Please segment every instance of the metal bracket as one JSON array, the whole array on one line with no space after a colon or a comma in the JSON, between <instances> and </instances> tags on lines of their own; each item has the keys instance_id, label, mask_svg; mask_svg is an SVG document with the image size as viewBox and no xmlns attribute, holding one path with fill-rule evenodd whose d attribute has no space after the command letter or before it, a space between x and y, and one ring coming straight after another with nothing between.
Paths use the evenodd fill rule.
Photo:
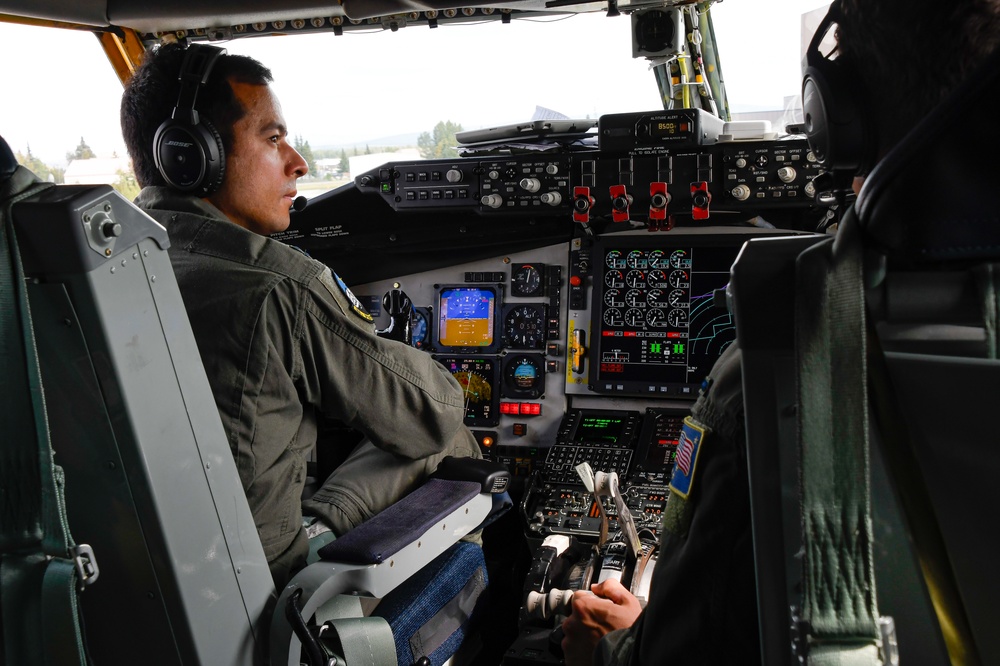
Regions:
<instances>
[{"instance_id":1,"label":"metal bracket","mask_svg":"<svg viewBox=\"0 0 1000 666\"><path fill-rule=\"evenodd\" d=\"M123 232L123 226L115 220L114 212L110 200L105 200L83 212L81 218L88 244L92 250L105 257L111 257L114 251L115 241Z\"/></svg>"},{"instance_id":2,"label":"metal bracket","mask_svg":"<svg viewBox=\"0 0 1000 666\"><path fill-rule=\"evenodd\" d=\"M74 563L78 576L78 590L82 592L87 587L96 582L99 576L99 569L93 549L87 544L79 544L69 550L73 557Z\"/></svg>"}]
</instances>

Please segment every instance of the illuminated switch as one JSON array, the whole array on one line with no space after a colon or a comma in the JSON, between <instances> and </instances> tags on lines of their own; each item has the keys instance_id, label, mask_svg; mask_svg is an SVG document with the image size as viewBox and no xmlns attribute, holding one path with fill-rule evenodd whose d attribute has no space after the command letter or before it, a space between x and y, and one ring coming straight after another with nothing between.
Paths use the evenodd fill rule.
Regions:
<instances>
[{"instance_id":1,"label":"illuminated switch","mask_svg":"<svg viewBox=\"0 0 1000 666\"><path fill-rule=\"evenodd\" d=\"M523 437L527 435L528 429L527 424L523 423L515 423L512 427L512 435L519 437Z\"/></svg>"},{"instance_id":2,"label":"illuminated switch","mask_svg":"<svg viewBox=\"0 0 1000 666\"><path fill-rule=\"evenodd\" d=\"M520 407L519 403L501 402L500 405L500 413L510 415L518 415L520 412Z\"/></svg>"},{"instance_id":3,"label":"illuminated switch","mask_svg":"<svg viewBox=\"0 0 1000 666\"><path fill-rule=\"evenodd\" d=\"M520 403L520 415L527 415L536 416L541 414L541 404L537 403Z\"/></svg>"}]
</instances>

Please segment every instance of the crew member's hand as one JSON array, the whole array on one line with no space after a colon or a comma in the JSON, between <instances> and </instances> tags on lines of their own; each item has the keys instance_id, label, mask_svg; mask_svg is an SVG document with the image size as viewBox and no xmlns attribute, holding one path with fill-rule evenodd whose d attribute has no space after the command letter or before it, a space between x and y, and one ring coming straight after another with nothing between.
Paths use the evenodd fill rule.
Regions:
<instances>
[{"instance_id":1,"label":"crew member's hand","mask_svg":"<svg viewBox=\"0 0 1000 666\"><path fill-rule=\"evenodd\" d=\"M593 662L593 655L597 644L604 635L613 630L629 627L641 613L639 600L616 580L610 579L591 587L592 594L578 592L574 594L571 602L572 612L562 623L564 637L561 644L567 666L590 666Z\"/></svg>"}]
</instances>

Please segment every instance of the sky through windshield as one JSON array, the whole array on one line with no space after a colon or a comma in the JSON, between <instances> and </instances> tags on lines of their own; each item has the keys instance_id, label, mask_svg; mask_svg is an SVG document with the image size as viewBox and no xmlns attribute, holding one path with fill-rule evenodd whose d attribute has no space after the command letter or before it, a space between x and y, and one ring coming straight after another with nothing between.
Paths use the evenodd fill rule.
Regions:
<instances>
[{"instance_id":1,"label":"sky through windshield","mask_svg":"<svg viewBox=\"0 0 1000 666\"><path fill-rule=\"evenodd\" d=\"M439 120L450 120L470 129L527 121L539 105L575 118L659 108L655 84L646 60L631 58L629 18L598 15L520 20L511 25L444 25L432 31L421 25L390 32L309 35L236 40L225 45L231 52L252 54L274 70L275 86L292 134L307 139L314 148L400 143L432 129ZM32 62L30 67L6 67L2 76L8 102L0 106L0 132L17 152L28 149L48 163L63 164L82 137L100 157L124 152L117 118L121 87L94 37L88 33L0 24L0 62ZM782 108L784 98L799 92L800 14L827 4L821 0L727 0L712 7L730 105L733 112Z\"/></svg>"}]
</instances>

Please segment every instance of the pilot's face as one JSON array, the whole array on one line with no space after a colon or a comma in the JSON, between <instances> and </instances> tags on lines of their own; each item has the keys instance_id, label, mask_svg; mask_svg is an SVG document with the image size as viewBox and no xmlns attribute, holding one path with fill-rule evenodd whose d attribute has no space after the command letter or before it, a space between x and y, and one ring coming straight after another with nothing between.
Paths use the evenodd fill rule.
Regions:
<instances>
[{"instance_id":1,"label":"pilot's face","mask_svg":"<svg viewBox=\"0 0 1000 666\"><path fill-rule=\"evenodd\" d=\"M226 155L226 169L221 189L206 198L229 217L231 221L258 234L267 235L286 229L290 220L290 207L296 195L296 180L307 172L307 165L302 157L288 142L287 130L278 101L269 86L249 84L230 81L233 92L245 110L245 115L234 124L232 146Z\"/></svg>"}]
</instances>

